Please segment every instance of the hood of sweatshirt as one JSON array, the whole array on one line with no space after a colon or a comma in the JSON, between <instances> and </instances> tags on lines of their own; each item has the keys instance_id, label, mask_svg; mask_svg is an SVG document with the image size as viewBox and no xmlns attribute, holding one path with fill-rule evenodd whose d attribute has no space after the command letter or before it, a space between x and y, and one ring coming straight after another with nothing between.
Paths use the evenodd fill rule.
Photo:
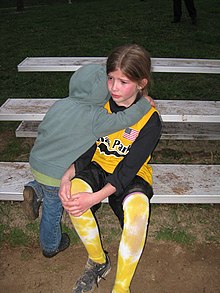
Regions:
<instances>
[{"instance_id":1,"label":"hood of sweatshirt","mask_svg":"<svg viewBox=\"0 0 220 293\"><path fill-rule=\"evenodd\" d=\"M69 86L69 98L74 100L75 102L79 101L80 103L100 106L104 106L109 99L110 95L108 93L107 85L107 81L106 66L98 64L90 64L84 66L80 68L74 73L70 79Z\"/></svg>"}]
</instances>

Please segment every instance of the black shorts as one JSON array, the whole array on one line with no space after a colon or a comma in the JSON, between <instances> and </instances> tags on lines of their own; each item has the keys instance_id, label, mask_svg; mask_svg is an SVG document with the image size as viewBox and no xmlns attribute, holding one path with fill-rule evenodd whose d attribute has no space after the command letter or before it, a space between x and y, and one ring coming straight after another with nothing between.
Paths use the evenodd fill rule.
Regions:
<instances>
[{"instance_id":1,"label":"black shorts","mask_svg":"<svg viewBox=\"0 0 220 293\"><path fill-rule=\"evenodd\" d=\"M112 194L108 199L110 205L115 214L118 218L122 227L123 227L123 221L124 217L123 208L123 201L127 195L133 192L140 192L146 195L150 200L153 195L153 191L152 186L141 177L136 175L127 187L122 194L116 194L118 195ZM94 192L98 191L106 185L106 178L109 174L102 169L96 162L92 162L87 168L80 172L76 174L75 178L81 179L90 185L93 191ZM95 211L99 208L94 206L92 210Z\"/></svg>"}]
</instances>

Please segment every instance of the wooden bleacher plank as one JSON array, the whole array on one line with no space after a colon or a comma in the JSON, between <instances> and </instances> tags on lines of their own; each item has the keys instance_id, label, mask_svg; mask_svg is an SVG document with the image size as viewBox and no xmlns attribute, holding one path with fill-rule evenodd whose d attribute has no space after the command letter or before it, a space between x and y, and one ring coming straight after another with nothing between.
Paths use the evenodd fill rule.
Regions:
<instances>
[{"instance_id":1,"label":"wooden bleacher plank","mask_svg":"<svg viewBox=\"0 0 220 293\"><path fill-rule=\"evenodd\" d=\"M168 122L163 124L162 134L161 139L178 140L220 140L220 128L219 124L215 123L177 123ZM37 136L37 131L40 121L22 121L16 130L16 137L33 137L33 138Z\"/></svg>"},{"instance_id":2,"label":"wooden bleacher plank","mask_svg":"<svg viewBox=\"0 0 220 293\"><path fill-rule=\"evenodd\" d=\"M35 138L37 135L37 130L40 123L40 121L22 121L17 128L15 132L17 138L18 137L31 137Z\"/></svg>"},{"instance_id":3,"label":"wooden bleacher plank","mask_svg":"<svg viewBox=\"0 0 220 293\"><path fill-rule=\"evenodd\" d=\"M155 100L158 109L164 122L195 122L220 123L220 101L206 101L184 100Z\"/></svg>"},{"instance_id":4,"label":"wooden bleacher plank","mask_svg":"<svg viewBox=\"0 0 220 293\"><path fill-rule=\"evenodd\" d=\"M0 108L0 121L42 121L43 118L50 107L52 106L54 102L58 100L58 99L49 98L45 99L36 99L32 98L34 99L8 99Z\"/></svg>"},{"instance_id":5,"label":"wooden bleacher plank","mask_svg":"<svg viewBox=\"0 0 220 293\"><path fill-rule=\"evenodd\" d=\"M93 63L94 64L105 63L107 58L105 57L26 57L17 67L19 72L27 72L60 71L75 71L79 68L84 65ZM152 62L152 72L168 72L191 73L212 73L216 74L220 73L220 60L210 59L197 59L175 58L151 58Z\"/></svg>"},{"instance_id":6,"label":"wooden bleacher plank","mask_svg":"<svg viewBox=\"0 0 220 293\"><path fill-rule=\"evenodd\" d=\"M157 109L158 109L164 122L188 122L219 123L220 121L220 101L209 101L167 100L156 100ZM1 106L0 111L0 121L41 121L49 108L57 99L50 99L9 99Z\"/></svg>"},{"instance_id":7,"label":"wooden bleacher plank","mask_svg":"<svg viewBox=\"0 0 220 293\"><path fill-rule=\"evenodd\" d=\"M154 191L155 195L152 199L151 203L168 203L172 204L187 203L199 204L204 203L220 203L220 165L190 165L156 164L151 166L153 166L154 174L153 178L154 182ZM14 162L0 162L0 169L1 175L0 184L0 200L10 200L23 201L23 185L32 179L28 163Z\"/></svg>"},{"instance_id":8,"label":"wooden bleacher plank","mask_svg":"<svg viewBox=\"0 0 220 293\"><path fill-rule=\"evenodd\" d=\"M5 200L22 201L23 199L23 190L24 184L28 182L29 181L33 180L33 177L30 171L30 168L28 163L20 162L1 162L0 165L1 178L0 179L0 200Z\"/></svg>"},{"instance_id":9,"label":"wooden bleacher plank","mask_svg":"<svg viewBox=\"0 0 220 293\"><path fill-rule=\"evenodd\" d=\"M161 164L154 164L153 167L154 177L153 175L154 187L154 193L155 195L152 199L152 203L211 203L220 203L220 165L189 165Z\"/></svg>"},{"instance_id":10,"label":"wooden bleacher plank","mask_svg":"<svg viewBox=\"0 0 220 293\"><path fill-rule=\"evenodd\" d=\"M175 123L171 122L168 122L163 124L162 134L161 139L174 140L220 140L220 124L218 123L202 123L204 122L192 123L185 122L183 123L179 122Z\"/></svg>"}]
</instances>

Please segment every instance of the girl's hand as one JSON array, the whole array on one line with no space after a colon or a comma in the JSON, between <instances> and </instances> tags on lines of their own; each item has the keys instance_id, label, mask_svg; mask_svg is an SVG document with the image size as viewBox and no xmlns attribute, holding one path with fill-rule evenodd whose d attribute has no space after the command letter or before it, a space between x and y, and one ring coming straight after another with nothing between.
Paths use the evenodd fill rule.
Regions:
<instances>
[{"instance_id":1,"label":"girl's hand","mask_svg":"<svg viewBox=\"0 0 220 293\"><path fill-rule=\"evenodd\" d=\"M80 193L74 194L71 199L66 202L65 200L63 203L63 205L66 211L70 214L76 217L79 217L94 205L93 198L93 193L86 192L82 192Z\"/></svg>"},{"instance_id":2,"label":"girl's hand","mask_svg":"<svg viewBox=\"0 0 220 293\"><path fill-rule=\"evenodd\" d=\"M70 198L61 196L62 206L63 204L64 209L72 215L76 217L79 217L94 205L100 202L112 194L116 192L116 188L108 182L102 189L98 191L93 193L87 192L82 192L71 195L71 197Z\"/></svg>"}]
</instances>

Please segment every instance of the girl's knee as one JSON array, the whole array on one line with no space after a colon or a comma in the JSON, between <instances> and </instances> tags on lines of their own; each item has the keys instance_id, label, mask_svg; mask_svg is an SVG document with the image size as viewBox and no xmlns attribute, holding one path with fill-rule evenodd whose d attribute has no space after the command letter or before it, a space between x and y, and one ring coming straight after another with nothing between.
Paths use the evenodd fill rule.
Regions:
<instances>
[{"instance_id":1,"label":"girl's knee","mask_svg":"<svg viewBox=\"0 0 220 293\"><path fill-rule=\"evenodd\" d=\"M91 186L83 180L78 178L74 178L71 182L71 194L73 194L73 195L80 192L93 192Z\"/></svg>"},{"instance_id":2,"label":"girl's knee","mask_svg":"<svg viewBox=\"0 0 220 293\"><path fill-rule=\"evenodd\" d=\"M123 203L124 217L124 223L127 225L131 225L141 224L145 225L148 221L149 215L149 200L147 196L145 194L141 193L133 193L126 197L126 198Z\"/></svg>"},{"instance_id":3,"label":"girl's knee","mask_svg":"<svg viewBox=\"0 0 220 293\"><path fill-rule=\"evenodd\" d=\"M125 199L123 203L123 207L124 211L128 208L130 209L134 209L134 212L140 213L143 210L149 209L149 201L148 197L144 194L139 192L135 192L130 194L125 198Z\"/></svg>"}]
</instances>

